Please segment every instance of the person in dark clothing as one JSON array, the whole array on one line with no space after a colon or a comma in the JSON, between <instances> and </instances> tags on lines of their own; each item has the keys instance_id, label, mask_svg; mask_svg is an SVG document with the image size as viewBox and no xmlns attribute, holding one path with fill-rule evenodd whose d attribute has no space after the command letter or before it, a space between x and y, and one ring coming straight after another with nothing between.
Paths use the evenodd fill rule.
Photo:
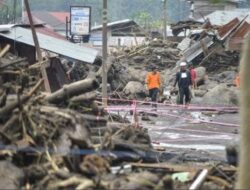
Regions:
<instances>
[{"instance_id":1,"label":"person in dark clothing","mask_svg":"<svg viewBox=\"0 0 250 190\"><path fill-rule=\"evenodd\" d=\"M179 91L179 95L180 99L179 103L182 104L184 104L184 96L185 98L185 103L187 106L190 102L190 92L189 88L192 84L192 81L190 72L186 69L187 64L186 62L182 62L180 65L181 69L180 70L176 75L176 81L175 79L174 88L178 82Z\"/></svg>"}]
</instances>

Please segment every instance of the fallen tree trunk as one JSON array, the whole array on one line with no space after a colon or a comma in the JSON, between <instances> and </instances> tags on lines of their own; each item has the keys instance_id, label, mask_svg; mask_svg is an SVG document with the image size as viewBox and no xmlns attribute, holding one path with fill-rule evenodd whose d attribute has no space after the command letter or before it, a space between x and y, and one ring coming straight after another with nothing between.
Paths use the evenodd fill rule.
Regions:
<instances>
[{"instance_id":1,"label":"fallen tree trunk","mask_svg":"<svg viewBox=\"0 0 250 190\"><path fill-rule=\"evenodd\" d=\"M97 95L95 92L89 92L91 93L87 93L82 95L76 96L70 99L71 102L74 103L79 103L88 101L92 101L96 99Z\"/></svg>"},{"instance_id":2,"label":"fallen tree trunk","mask_svg":"<svg viewBox=\"0 0 250 190\"><path fill-rule=\"evenodd\" d=\"M61 89L53 93L47 97L46 96L46 101L50 102L48 103L56 104L60 103L74 96L77 96L84 93L92 91L98 88L99 86L99 84L97 80L95 79L89 79L91 78L83 80L67 85L66 85Z\"/></svg>"}]
</instances>

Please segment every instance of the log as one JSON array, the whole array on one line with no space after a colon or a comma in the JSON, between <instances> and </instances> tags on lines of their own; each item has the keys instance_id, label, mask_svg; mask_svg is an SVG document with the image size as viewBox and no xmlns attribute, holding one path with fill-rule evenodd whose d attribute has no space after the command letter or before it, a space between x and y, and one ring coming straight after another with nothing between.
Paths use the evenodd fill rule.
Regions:
<instances>
[{"instance_id":1,"label":"log","mask_svg":"<svg viewBox=\"0 0 250 190\"><path fill-rule=\"evenodd\" d=\"M97 95L95 92L90 92L85 94L77 96L76 96L70 99L71 102L74 103L80 103L88 101L92 101L96 99Z\"/></svg>"},{"instance_id":2,"label":"log","mask_svg":"<svg viewBox=\"0 0 250 190\"><path fill-rule=\"evenodd\" d=\"M0 54L0 58L4 56L9 50L11 48L10 44L8 44L2 49L4 50L1 50Z\"/></svg>"},{"instance_id":3,"label":"log","mask_svg":"<svg viewBox=\"0 0 250 190\"><path fill-rule=\"evenodd\" d=\"M205 180L207 176L209 171L206 169L202 170L202 171L197 178L192 184L189 189L190 190L196 190L201 188L201 186Z\"/></svg>"},{"instance_id":4,"label":"log","mask_svg":"<svg viewBox=\"0 0 250 190\"><path fill-rule=\"evenodd\" d=\"M53 93L44 99L50 103L54 104L58 104L74 96L77 96L84 93L92 91L98 88L99 86L98 80L89 78L89 79L82 80L68 85L66 85L61 89Z\"/></svg>"},{"instance_id":5,"label":"log","mask_svg":"<svg viewBox=\"0 0 250 190\"><path fill-rule=\"evenodd\" d=\"M9 63L4 63L6 64L2 63L0 66L0 69L4 69L10 66L12 66L16 64L20 63L27 60L26 58L23 58L19 59L12 61Z\"/></svg>"},{"instance_id":6,"label":"log","mask_svg":"<svg viewBox=\"0 0 250 190\"><path fill-rule=\"evenodd\" d=\"M106 127L107 123L107 119L104 117L94 116L96 115L83 114L82 116L90 128L101 127L107 128Z\"/></svg>"}]
</instances>

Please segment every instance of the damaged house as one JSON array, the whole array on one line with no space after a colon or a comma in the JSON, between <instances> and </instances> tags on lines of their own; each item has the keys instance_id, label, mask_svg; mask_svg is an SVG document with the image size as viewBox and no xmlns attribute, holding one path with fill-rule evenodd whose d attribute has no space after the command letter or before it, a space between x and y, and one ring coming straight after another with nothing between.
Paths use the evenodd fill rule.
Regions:
<instances>
[{"instance_id":1,"label":"damaged house","mask_svg":"<svg viewBox=\"0 0 250 190\"><path fill-rule=\"evenodd\" d=\"M97 55L97 51L93 49L80 46L76 44L71 43L65 40L59 35L48 29L41 26L37 28L38 33L37 34L41 49L43 50L43 57L48 59L48 62L46 62L46 69L50 86L52 92L61 88L65 84L69 83L66 73L61 63L61 58L73 60L80 62L81 64L92 63L96 60ZM35 47L32 36L30 28L26 28L19 26L11 25L8 27L4 26L0 33L0 39L2 48L9 44L10 48L10 52L15 55L18 55L18 57L25 57L25 59L30 65L36 63L36 54Z\"/></svg>"}]
</instances>

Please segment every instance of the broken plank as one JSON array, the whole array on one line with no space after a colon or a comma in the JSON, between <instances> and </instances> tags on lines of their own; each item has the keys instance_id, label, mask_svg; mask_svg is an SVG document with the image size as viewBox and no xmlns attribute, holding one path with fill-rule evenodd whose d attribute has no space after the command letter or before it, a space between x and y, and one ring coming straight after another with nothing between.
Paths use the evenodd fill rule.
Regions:
<instances>
[{"instance_id":1,"label":"broken plank","mask_svg":"<svg viewBox=\"0 0 250 190\"><path fill-rule=\"evenodd\" d=\"M9 63L1 63L0 68L0 69L4 69L10 66L12 66L16 64L20 63L27 60L26 58L20 58L22 59L18 59L13 61Z\"/></svg>"},{"instance_id":2,"label":"broken plank","mask_svg":"<svg viewBox=\"0 0 250 190\"><path fill-rule=\"evenodd\" d=\"M4 56L9 50L11 46L9 45L11 44L7 44L1 51L0 54L0 58Z\"/></svg>"}]
</instances>

